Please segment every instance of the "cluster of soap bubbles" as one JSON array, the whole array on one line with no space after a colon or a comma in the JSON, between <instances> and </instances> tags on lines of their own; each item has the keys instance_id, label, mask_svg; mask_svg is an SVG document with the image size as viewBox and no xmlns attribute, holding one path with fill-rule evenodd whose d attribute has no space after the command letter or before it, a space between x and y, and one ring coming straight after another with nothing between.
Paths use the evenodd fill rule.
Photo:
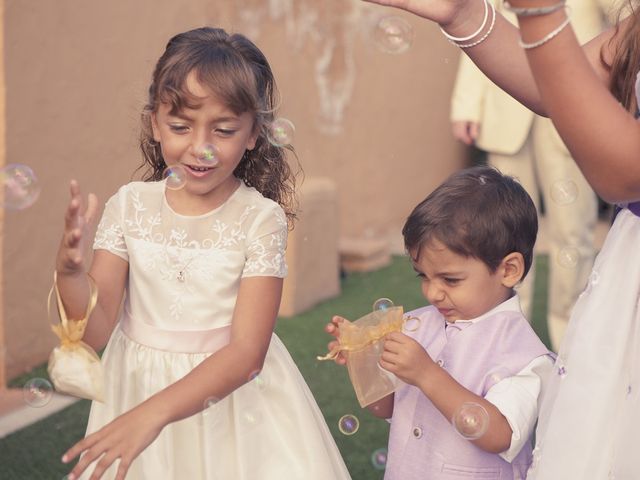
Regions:
<instances>
[{"instance_id":1,"label":"cluster of soap bubbles","mask_svg":"<svg viewBox=\"0 0 640 480\"><path fill-rule=\"evenodd\" d=\"M23 388L23 397L25 402L30 406L38 408L47 405L50 401L53 395L53 388L51 384L47 379L37 377L31 379L26 382Z\"/></svg>"},{"instance_id":2,"label":"cluster of soap bubbles","mask_svg":"<svg viewBox=\"0 0 640 480\"><path fill-rule=\"evenodd\" d=\"M177 164L166 167L163 173L163 178L166 182L166 188L173 190L179 190L185 187L187 180L187 172L186 167L180 164ZM220 161L220 150L216 145L209 143L204 143L196 148L195 155L198 161L197 166L210 168L218 165Z\"/></svg>"},{"instance_id":3,"label":"cluster of soap bubbles","mask_svg":"<svg viewBox=\"0 0 640 480\"><path fill-rule=\"evenodd\" d=\"M489 416L485 408L474 402L464 402L461 406L454 414L452 419L452 423L456 431L465 439L472 440L479 438L486 432L489 424Z\"/></svg>"},{"instance_id":4,"label":"cluster of soap bubbles","mask_svg":"<svg viewBox=\"0 0 640 480\"><path fill-rule=\"evenodd\" d=\"M406 52L413 42L413 29L410 23L401 17L395 16L387 16L380 19L376 24L373 30L372 35L375 45L382 51L386 53L399 54Z\"/></svg>"},{"instance_id":5,"label":"cluster of soap bubbles","mask_svg":"<svg viewBox=\"0 0 640 480\"><path fill-rule=\"evenodd\" d=\"M14 163L7 165L0 170L0 180L3 186L3 195L0 201L3 208L10 210L22 210L27 208L34 204L38 198L41 190L38 180L33 170L29 166L22 164Z\"/></svg>"}]
</instances>

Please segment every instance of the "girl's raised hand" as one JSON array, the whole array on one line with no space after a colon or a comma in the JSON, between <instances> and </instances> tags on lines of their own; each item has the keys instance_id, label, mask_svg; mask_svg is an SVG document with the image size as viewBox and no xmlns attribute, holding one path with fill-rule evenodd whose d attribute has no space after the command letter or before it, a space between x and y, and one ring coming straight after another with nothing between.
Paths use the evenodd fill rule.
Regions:
<instances>
[{"instance_id":1,"label":"girl's raised hand","mask_svg":"<svg viewBox=\"0 0 640 480\"><path fill-rule=\"evenodd\" d=\"M77 180L71 180L70 185L70 200L66 211L63 237L58 252L56 260L56 271L60 274L73 274L83 271L85 257L87 249L86 243L89 232L89 228L92 224L97 210L97 198L94 194L90 193L87 198L86 206L85 206Z\"/></svg>"},{"instance_id":2,"label":"girl's raised hand","mask_svg":"<svg viewBox=\"0 0 640 480\"><path fill-rule=\"evenodd\" d=\"M83 454L80 460L68 476L68 480L75 480L95 461L97 461L90 477L91 480L98 480L114 462L119 461L117 472L115 480L124 480L131 463L146 447L152 443L162 430L164 423L158 416L150 415L141 405L118 417L101 429L78 442L65 453L62 458L63 463L68 463L79 455Z\"/></svg>"}]
</instances>

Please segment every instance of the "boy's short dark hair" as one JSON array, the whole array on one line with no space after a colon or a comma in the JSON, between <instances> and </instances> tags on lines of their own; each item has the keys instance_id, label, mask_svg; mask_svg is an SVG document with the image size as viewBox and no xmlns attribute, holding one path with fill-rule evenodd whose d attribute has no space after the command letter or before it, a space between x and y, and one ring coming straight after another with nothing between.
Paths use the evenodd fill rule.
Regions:
<instances>
[{"instance_id":1,"label":"boy's short dark hair","mask_svg":"<svg viewBox=\"0 0 640 480\"><path fill-rule=\"evenodd\" d=\"M503 174L495 168L486 166L476 166L456 172L438 187L412 211L402 230L407 251L418 250L435 238L452 251L460 255L474 257L484 262L492 273L496 270L503 258L511 252L520 252L524 258L524 279L531 266L538 225L536 208L530 196L514 178Z\"/></svg>"}]
</instances>

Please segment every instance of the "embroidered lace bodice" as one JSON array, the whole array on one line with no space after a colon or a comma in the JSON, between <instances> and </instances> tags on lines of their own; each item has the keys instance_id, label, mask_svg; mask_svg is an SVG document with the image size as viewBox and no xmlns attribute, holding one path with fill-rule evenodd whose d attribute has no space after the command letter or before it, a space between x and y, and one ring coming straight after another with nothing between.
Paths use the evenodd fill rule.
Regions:
<instances>
[{"instance_id":1,"label":"embroidered lace bodice","mask_svg":"<svg viewBox=\"0 0 640 480\"><path fill-rule=\"evenodd\" d=\"M164 192L164 182L133 182L122 187L107 203L96 234L94 248L107 250L129 262L129 274L124 308L134 321L140 321L166 330L197 330L215 328L230 324L241 278L252 276L271 276L282 277L286 275L285 251L287 235L287 223L284 213L279 205L242 183L224 204L214 210L200 216L183 216L173 211L167 202Z\"/></svg>"}]
</instances>

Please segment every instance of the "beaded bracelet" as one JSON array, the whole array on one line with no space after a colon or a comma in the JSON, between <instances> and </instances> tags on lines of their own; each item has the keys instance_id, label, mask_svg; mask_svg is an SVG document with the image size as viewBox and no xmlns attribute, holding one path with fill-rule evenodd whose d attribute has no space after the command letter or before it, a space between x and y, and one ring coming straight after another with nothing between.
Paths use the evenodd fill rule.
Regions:
<instances>
[{"instance_id":1,"label":"beaded bracelet","mask_svg":"<svg viewBox=\"0 0 640 480\"><path fill-rule=\"evenodd\" d=\"M553 5L542 7L513 7L509 1L505 0L503 4L504 9L518 16L526 17L531 16L540 16L549 14L559 10L566 6L566 0L562 0L557 3Z\"/></svg>"},{"instance_id":2,"label":"beaded bracelet","mask_svg":"<svg viewBox=\"0 0 640 480\"><path fill-rule=\"evenodd\" d=\"M528 43L523 42L520 38L519 44L522 48L527 50L536 48L546 43L558 35L570 22L570 15L569 17L570 10L568 6L566 6L567 12L567 17L559 26L544 37L536 42Z\"/></svg>"},{"instance_id":3,"label":"beaded bracelet","mask_svg":"<svg viewBox=\"0 0 640 480\"><path fill-rule=\"evenodd\" d=\"M491 9L492 13L492 19L489 28L485 34L476 41L466 44L456 44L459 48L464 49L468 48L473 47L483 42L492 32L495 25L497 15L493 4L490 4Z\"/></svg>"},{"instance_id":4,"label":"beaded bracelet","mask_svg":"<svg viewBox=\"0 0 640 480\"><path fill-rule=\"evenodd\" d=\"M490 4L488 0L480 0L484 2L484 17L481 26L472 34L468 36L464 37L456 37L447 33L441 26L440 29L443 34L446 38L453 42L462 42L470 40L480 34L485 27L488 19L489 7Z\"/></svg>"}]
</instances>

